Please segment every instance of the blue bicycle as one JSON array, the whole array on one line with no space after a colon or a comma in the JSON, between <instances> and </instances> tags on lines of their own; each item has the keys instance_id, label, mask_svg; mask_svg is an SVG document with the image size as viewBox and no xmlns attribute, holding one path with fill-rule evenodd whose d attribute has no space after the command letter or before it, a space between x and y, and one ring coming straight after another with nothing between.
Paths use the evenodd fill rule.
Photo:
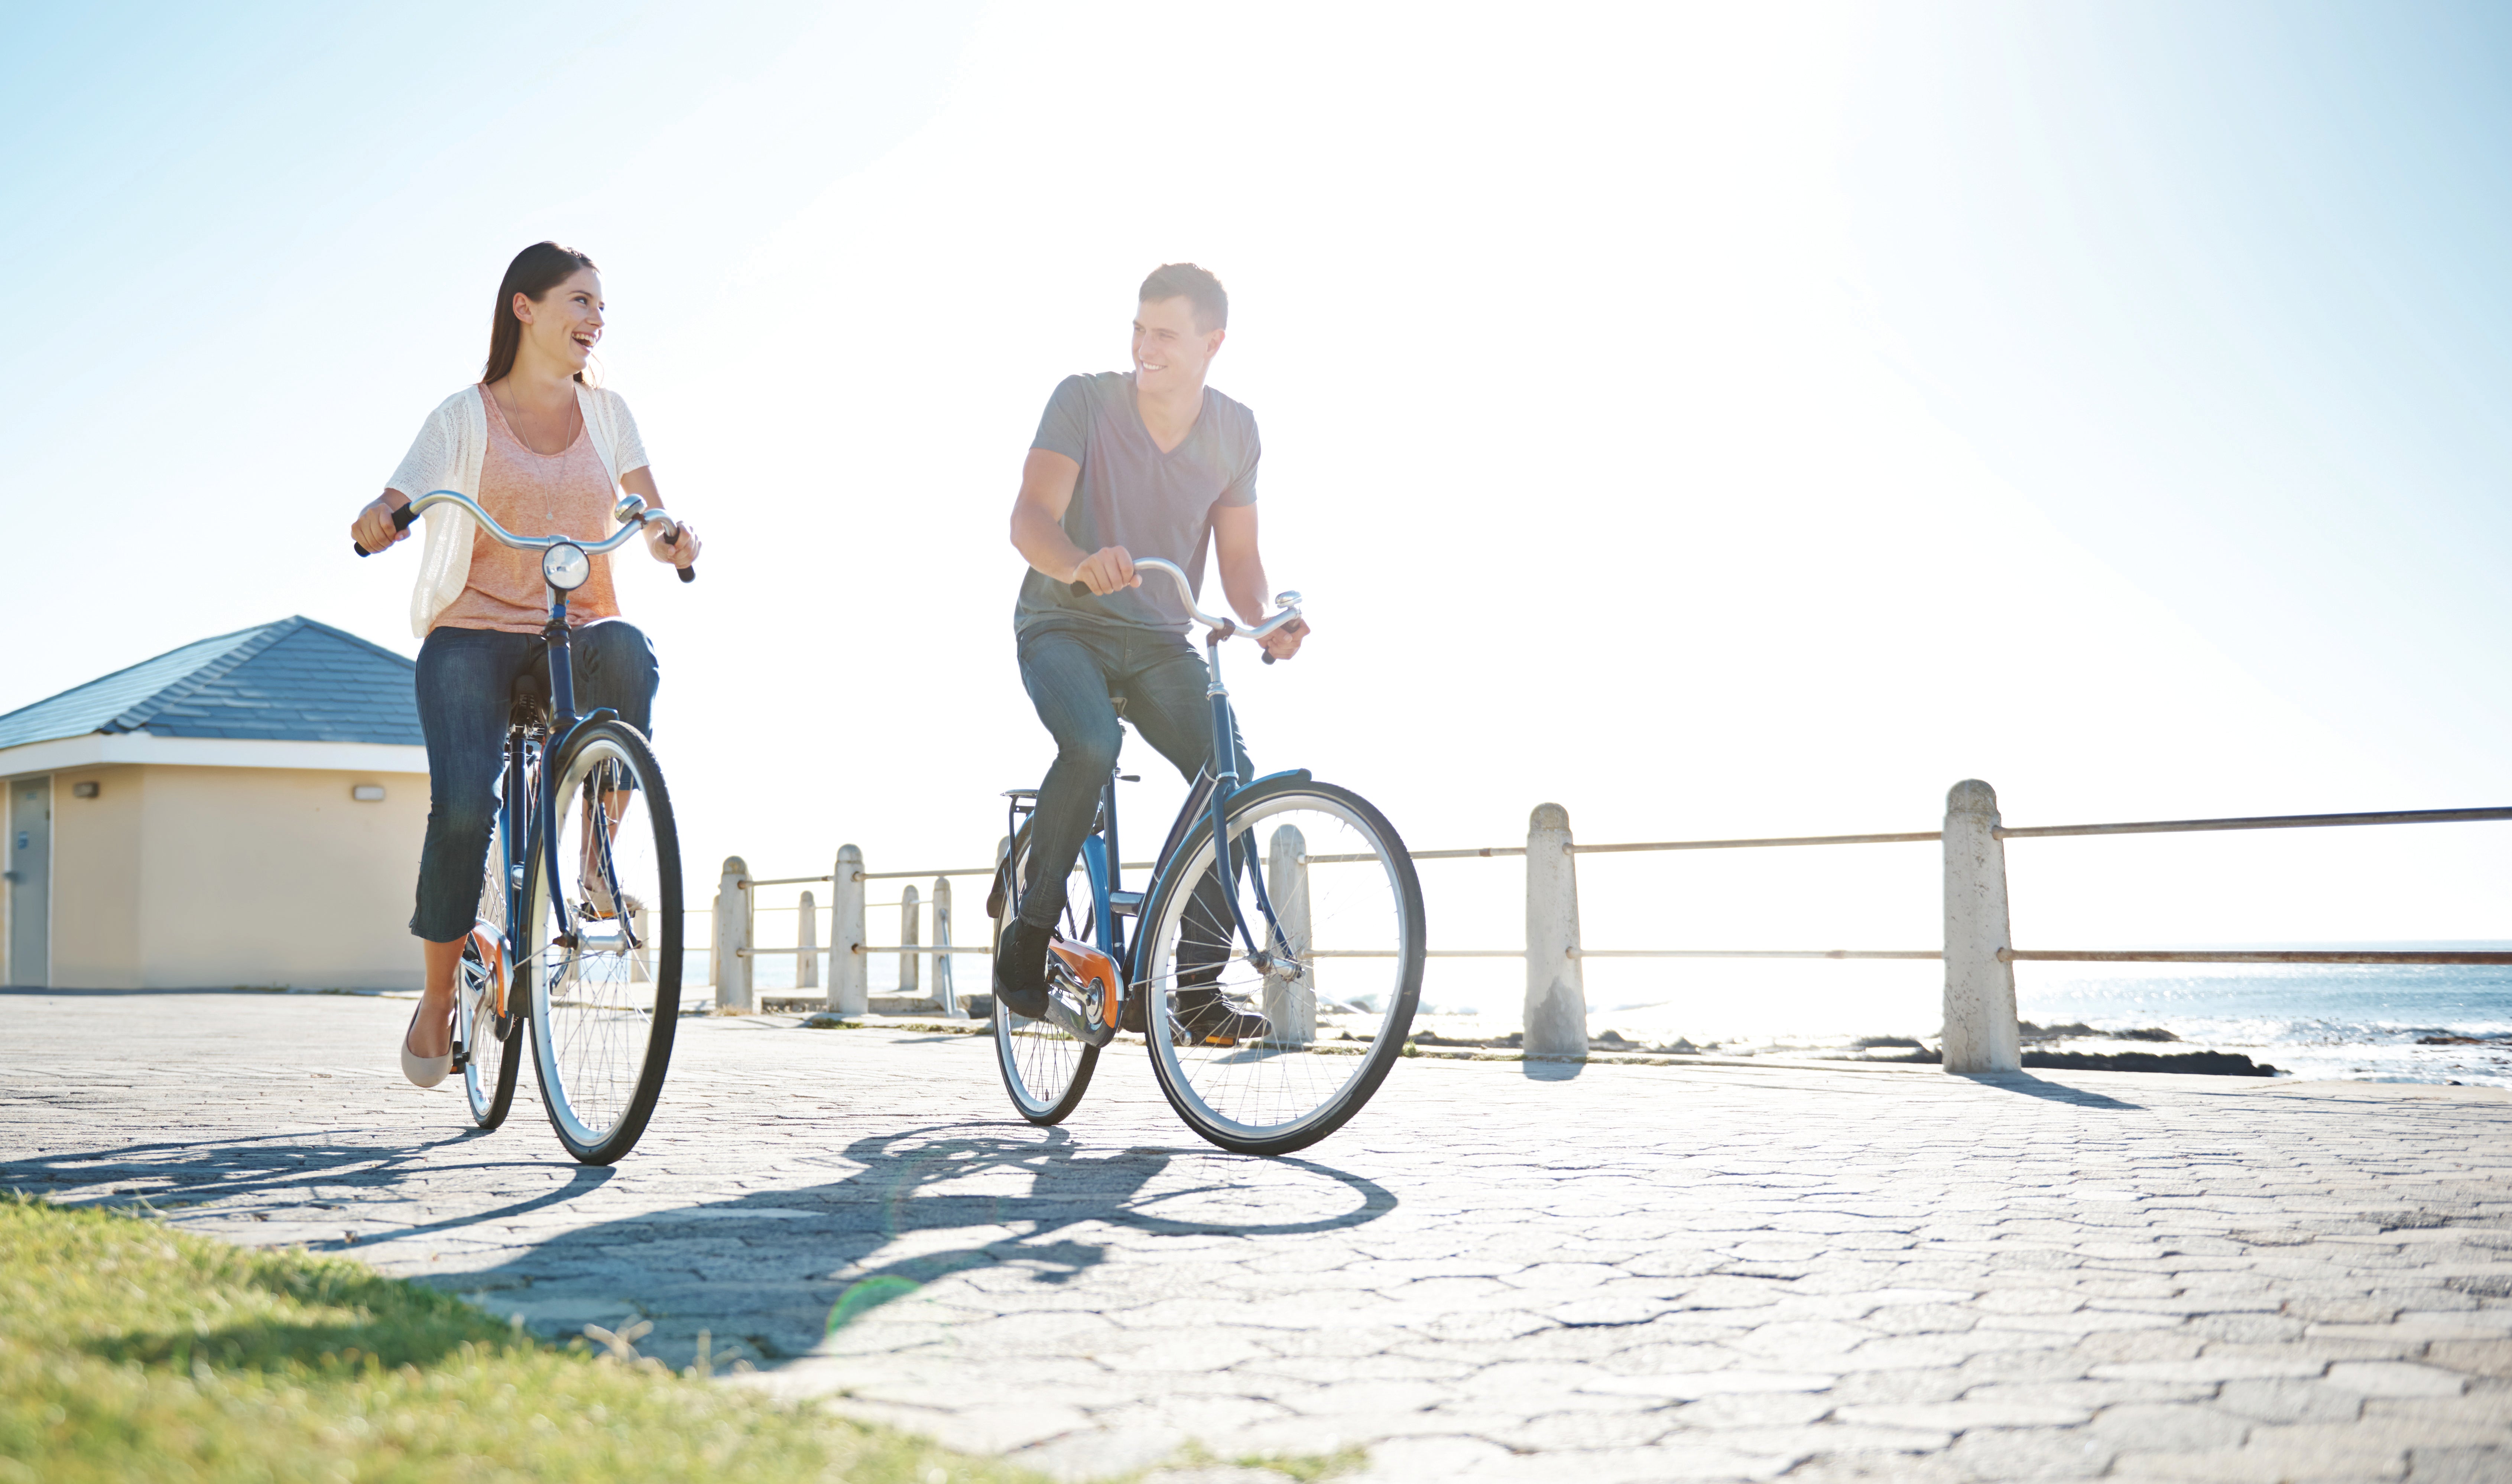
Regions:
<instances>
[{"instance_id":1,"label":"blue bicycle","mask_svg":"<svg viewBox=\"0 0 2512 1484\"><path fill-rule=\"evenodd\" d=\"M1234 635L1261 639L1299 615L1299 594L1279 594L1276 613L1252 629L1198 611L1186 574L1170 562L1144 558L1135 568L1174 581L1191 615L1205 627L1214 749L1152 866L1148 891L1124 889L1113 774L1075 870L1079 874L1048 957L1049 1004L1042 1019L1027 1019L998 1003L993 1024L1000 1070L1015 1107L1032 1123L1057 1124L1079 1104L1103 1047L1122 1035L1141 1037L1169 1104L1199 1136L1234 1152L1277 1155L1309 1146L1344 1125L1376 1092L1403 1046L1418 1002L1426 954L1425 909L1412 860L1393 827L1364 799L1298 769L1243 782L1236 775L1230 696L1220 678L1220 645ZM1010 841L988 902L998 943L1035 872L1029 855L1036 790L1009 791Z\"/></svg>"},{"instance_id":2,"label":"blue bicycle","mask_svg":"<svg viewBox=\"0 0 2512 1484\"><path fill-rule=\"evenodd\" d=\"M466 941L457 977L452 1050L472 1116L483 1130L498 1128L510 1110L528 1023L544 1108L563 1147L583 1164L608 1165L633 1150L651 1116L669 1062L678 1013L683 953L683 881L674 816L663 777L645 736L607 708L576 715L567 599L592 575L590 556L614 550L653 524L676 545L679 526L634 493L621 495L613 512L622 528L601 542L512 535L468 496L435 489L395 513L401 529L434 505L453 506L505 547L540 551L547 599L546 662L516 683L510 701L494 825L476 925Z\"/></svg>"}]
</instances>

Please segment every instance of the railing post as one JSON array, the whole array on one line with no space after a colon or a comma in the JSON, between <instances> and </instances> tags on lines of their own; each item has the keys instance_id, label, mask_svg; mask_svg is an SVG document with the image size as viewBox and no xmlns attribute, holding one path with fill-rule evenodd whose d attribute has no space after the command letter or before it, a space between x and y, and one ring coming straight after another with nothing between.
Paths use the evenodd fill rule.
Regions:
<instances>
[{"instance_id":1,"label":"railing post","mask_svg":"<svg viewBox=\"0 0 2512 1484\"><path fill-rule=\"evenodd\" d=\"M868 940L865 929L865 888L862 853L857 846L848 842L838 851L833 872L832 895L831 968L826 1008L832 1013L861 1015L868 1010L868 957L862 951Z\"/></svg>"},{"instance_id":2,"label":"railing post","mask_svg":"<svg viewBox=\"0 0 2512 1484\"><path fill-rule=\"evenodd\" d=\"M813 892L806 890L800 895L797 911L797 990L818 988L820 981L816 927L816 904Z\"/></svg>"},{"instance_id":3,"label":"railing post","mask_svg":"<svg viewBox=\"0 0 2512 1484\"><path fill-rule=\"evenodd\" d=\"M931 913L933 932L933 979L934 996L943 1014L956 1016L959 1012L951 954L947 952L952 946L952 888L948 878L937 877L933 885Z\"/></svg>"},{"instance_id":4,"label":"railing post","mask_svg":"<svg viewBox=\"0 0 2512 1484\"><path fill-rule=\"evenodd\" d=\"M911 883L903 888L901 905L899 965L897 991L900 996L911 998L920 997L920 915L921 899L919 888Z\"/></svg>"},{"instance_id":5,"label":"railing post","mask_svg":"<svg viewBox=\"0 0 2512 1484\"><path fill-rule=\"evenodd\" d=\"M1565 808L1545 802L1531 812L1526 856L1526 979L1522 1045L1527 1055L1585 1055L1588 1049L1587 1011L1580 957L1580 930L1572 836Z\"/></svg>"},{"instance_id":6,"label":"railing post","mask_svg":"<svg viewBox=\"0 0 2512 1484\"><path fill-rule=\"evenodd\" d=\"M1295 826L1282 825L1274 832L1269 844L1267 893L1290 957L1303 962L1300 973L1290 976L1269 971L1263 982L1262 1011L1269 1022L1268 1038L1302 1046L1315 1040L1315 965L1305 961L1311 945L1311 907L1304 837Z\"/></svg>"},{"instance_id":7,"label":"railing post","mask_svg":"<svg viewBox=\"0 0 2512 1484\"><path fill-rule=\"evenodd\" d=\"M2000 822L1993 788L1980 780L1964 780L1949 790L1943 835L1944 892L1943 1070L1948 1074L1995 1074L2021 1071L2021 1045L2012 964L1998 957L2010 947L2009 904L2002 842L1994 833Z\"/></svg>"},{"instance_id":8,"label":"railing post","mask_svg":"<svg viewBox=\"0 0 2512 1484\"><path fill-rule=\"evenodd\" d=\"M712 945L716 1006L721 1011L748 1014L754 1007L752 993L752 961L746 951L753 945L750 876L745 860L737 855L725 858L720 879Z\"/></svg>"}]
</instances>

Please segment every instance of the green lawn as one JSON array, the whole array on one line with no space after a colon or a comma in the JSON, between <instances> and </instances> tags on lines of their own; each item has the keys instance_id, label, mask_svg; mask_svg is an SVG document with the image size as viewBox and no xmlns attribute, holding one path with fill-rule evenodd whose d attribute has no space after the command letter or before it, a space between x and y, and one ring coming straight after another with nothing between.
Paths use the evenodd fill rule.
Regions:
<instances>
[{"instance_id":1,"label":"green lawn","mask_svg":"<svg viewBox=\"0 0 2512 1484\"><path fill-rule=\"evenodd\" d=\"M868 1484L1035 1480L1040 1476L732 1387L572 1343L565 1349L532 1341L442 1292L379 1275L347 1260L239 1249L124 1213L61 1208L17 1194L0 1197L0 1483L147 1480L423 1481L840 1480ZM1354 1459L1282 1461L1288 1477L1315 1477Z\"/></svg>"}]
</instances>

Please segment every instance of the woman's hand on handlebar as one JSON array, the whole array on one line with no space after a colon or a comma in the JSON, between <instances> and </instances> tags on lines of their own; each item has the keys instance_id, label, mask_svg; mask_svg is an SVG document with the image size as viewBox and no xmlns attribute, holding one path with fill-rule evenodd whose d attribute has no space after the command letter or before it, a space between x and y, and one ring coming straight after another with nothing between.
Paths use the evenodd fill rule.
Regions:
<instances>
[{"instance_id":1,"label":"woman's hand on handlebar","mask_svg":"<svg viewBox=\"0 0 2512 1484\"><path fill-rule=\"evenodd\" d=\"M354 544L370 553L378 552L398 541L409 539L408 528L397 528L393 516L408 502L395 502L388 494L380 496L362 509L353 522L352 530Z\"/></svg>"},{"instance_id":2,"label":"woman's hand on handlebar","mask_svg":"<svg viewBox=\"0 0 2512 1484\"><path fill-rule=\"evenodd\" d=\"M1295 618L1259 641L1264 649L1267 663L1293 657L1299 650L1303 640L1312 631L1304 618Z\"/></svg>"},{"instance_id":3,"label":"woman's hand on handlebar","mask_svg":"<svg viewBox=\"0 0 2512 1484\"><path fill-rule=\"evenodd\" d=\"M644 534L649 552L655 560L685 569L694 566L703 545L695 529L685 523L677 523L668 529L659 523L647 526ZM677 541L669 540L668 536L677 536Z\"/></svg>"},{"instance_id":4,"label":"woman's hand on handlebar","mask_svg":"<svg viewBox=\"0 0 2512 1484\"><path fill-rule=\"evenodd\" d=\"M1088 588L1092 594L1103 596L1127 588L1141 587L1141 580L1128 551L1120 546L1108 546L1085 557L1075 569L1073 580Z\"/></svg>"}]
</instances>

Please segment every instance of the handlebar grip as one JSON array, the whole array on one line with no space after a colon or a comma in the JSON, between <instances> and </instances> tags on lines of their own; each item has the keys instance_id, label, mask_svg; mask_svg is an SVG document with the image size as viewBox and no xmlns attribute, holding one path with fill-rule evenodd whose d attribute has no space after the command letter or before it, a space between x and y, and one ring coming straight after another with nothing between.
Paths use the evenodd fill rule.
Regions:
<instances>
[{"instance_id":1,"label":"handlebar grip","mask_svg":"<svg viewBox=\"0 0 2512 1484\"><path fill-rule=\"evenodd\" d=\"M412 508L409 504L396 509L393 514L393 523L397 530L407 530L413 523L416 517ZM366 557L373 554L353 540L353 550L359 557Z\"/></svg>"},{"instance_id":2,"label":"handlebar grip","mask_svg":"<svg viewBox=\"0 0 2512 1484\"><path fill-rule=\"evenodd\" d=\"M681 582L686 583L693 582L695 578L694 566L681 566L676 568Z\"/></svg>"},{"instance_id":3,"label":"handlebar grip","mask_svg":"<svg viewBox=\"0 0 2512 1484\"><path fill-rule=\"evenodd\" d=\"M1068 584L1073 595L1079 597L1088 597L1093 596L1091 589L1083 582L1077 580Z\"/></svg>"},{"instance_id":4,"label":"handlebar grip","mask_svg":"<svg viewBox=\"0 0 2512 1484\"><path fill-rule=\"evenodd\" d=\"M1276 656L1270 651L1265 651L1262 655L1262 662L1266 665L1271 666L1276 662Z\"/></svg>"}]
</instances>

